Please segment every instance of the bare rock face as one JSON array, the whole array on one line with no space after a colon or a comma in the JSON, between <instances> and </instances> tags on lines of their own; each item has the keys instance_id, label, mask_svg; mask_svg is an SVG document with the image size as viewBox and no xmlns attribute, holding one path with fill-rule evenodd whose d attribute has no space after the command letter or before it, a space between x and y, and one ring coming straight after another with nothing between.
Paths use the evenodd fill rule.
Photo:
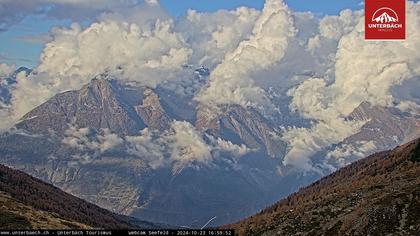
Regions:
<instances>
[{"instance_id":1,"label":"bare rock face","mask_svg":"<svg viewBox=\"0 0 420 236\"><path fill-rule=\"evenodd\" d=\"M89 84L77 91L66 92L55 96L46 102L25 115L17 125L18 128L24 129L32 133L48 134L52 130L59 134L63 134L66 129L68 129L68 124L72 124L78 127L90 127L97 130L104 129L108 129L115 133L127 135L136 133L145 127L144 123L127 101L120 95L121 88L115 83L109 80L96 78Z\"/></svg>"},{"instance_id":2,"label":"bare rock face","mask_svg":"<svg viewBox=\"0 0 420 236\"><path fill-rule=\"evenodd\" d=\"M135 113L133 109L120 95L116 87L110 81L104 80L93 80L91 84L84 88L82 90L79 94L78 101L78 109L75 114L76 124L80 127L92 127L96 129L107 128L116 133L123 134L132 134L137 133L140 129L144 128L144 124Z\"/></svg>"},{"instance_id":3,"label":"bare rock face","mask_svg":"<svg viewBox=\"0 0 420 236\"><path fill-rule=\"evenodd\" d=\"M204 131L216 131L220 130L219 113L218 115L219 112L214 110L214 108L208 106L200 105L198 107L197 115L197 119L195 123L195 127L199 130Z\"/></svg>"},{"instance_id":4,"label":"bare rock face","mask_svg":"<svg viewBox=\"0 0 420 236\"><path fill-rule=\"evenodd\" d=\"M196 127L201 130L205 131L217 137L220 137L238 144L244 144L253 149L262 149L272 157L283 154L284 150L284 144L275 139L274 134L274 130L267 120L262 116L255 109L251 108L246 109L238 105L232 105L224 108L222 113L215 116L216 112L212 112L210 108L204 107L198 111L197 117Z\"/></svg>"},{"instance_id":5,"label":"bare rock face","mask_svg":"<svg viewBox=\"0 0 420 236\"><path fill-rule=\"evenodd\" d=\"M68 127L68 123L72 122L76 112L76 106L75 101L77 100L78 96L77 92L73 91L72 91L56 95L47 102L28 113L22 117L21 122L16 125L17 127L28 131L29 132L39 134L48 134L49 130L53 130L57 132L62 134Z\"/></svg>"},{"instance_id":6,"label":"bare rock face","mask_svg":"<svg viewBox=\"0 0 420 236\"><path fill-rule=\"evenodd\" d=\"M166 129L170 127L171 118L167 114L163 108L160 102L159 96L151 89L147 88L144 92L144 98L141 105L135 106L135 109L137 113L143 120L147 127L154 129L161 130L161 131Z\"/></svg>"},{"instance_id":7,"label":"bare rock face","mask_svg":"<svg viewBox=\"0 0 420 236\"><path fill-rule=\"evenodd\" d=\"M366 121L366 124L362 127L361 131L347 138L344 142L369 141L374 141L377 147L382 150L394 147L402 143L407 142L419 136L420 134L420 121L418 117L417 118L413 116L391 108L386 108L378 106L374 106L368 102L364 102L349 115L349 119L361 121Z\"/></svg>"}]
</instances>

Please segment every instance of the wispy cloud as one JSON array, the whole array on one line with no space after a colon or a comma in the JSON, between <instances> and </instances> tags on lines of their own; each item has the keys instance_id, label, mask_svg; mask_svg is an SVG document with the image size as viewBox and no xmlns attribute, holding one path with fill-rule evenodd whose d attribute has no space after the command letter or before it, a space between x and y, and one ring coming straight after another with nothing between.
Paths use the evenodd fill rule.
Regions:
<instances>
[{"instance_id":1,"label":"wispy cloud","mask_svg":"<svg viewBox=\"0 0 420 236\"><path fill-rule=\"evenodd\" d=\"M25 35L16 37L15 40L27 43L36 44L42 44L42 45L52 40L52 37L49 35L51 34L35 34L31 35Z\"/></svg>"},{"instance_id":2,"label":"wispy cloud","mask_svg":"<svg viewBox=\"0 0 420 236\"><path fill-rule=\"evenodd\" d=\"M40 14L59 19L70 19L75 21L93 19L103 12L106 12L121 8L129 8L146 3L142 0L33 0L29 1L25 0L0 0L0 28L5 29L20 22L24 17L33 14ZM155 4L154 2L146 1L149 4Z\"/></svg>"},{"instance_id":3,"label":"wispy cloud","mask_svg":"<svg viewBox=\"0 0 420 236\"><path fill-rule=\"evenodd\" d=\"M0 61L2 61L8 63L24 62L29 63L33 63L33 61L29 59L25 58L15 57L3 54L0 53Z\"/></svg>"}]
</instances>

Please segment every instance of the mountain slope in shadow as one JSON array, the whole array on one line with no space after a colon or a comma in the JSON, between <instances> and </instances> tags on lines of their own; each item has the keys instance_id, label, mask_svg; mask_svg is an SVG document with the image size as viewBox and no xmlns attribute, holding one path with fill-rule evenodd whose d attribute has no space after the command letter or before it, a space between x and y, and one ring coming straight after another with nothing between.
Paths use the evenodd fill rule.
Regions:
<instances>
[{"instance_id":1,"label":"mountain slope in shadow","mask_svg":"<svg viewBox=\"0 0 420 236\"><path fill-rule=\"evenodd\" d=\"M145 229L156 228L161 228L157 225L132 218L116 214L64 192L57 188L49 184L43 182L20 171L14 170L3 165L0 165L0 229L22 229L45 228L49 229L56 228L60 229L67 228L73 229L86 228L121 229L132 229L141 228Z\"/></svg>"},{"instance_id":2,"label":"mountain slope in shadow","mask_svg":"<svg viewBox=\"0 0 420 236\"><path fill-rule=\"evenodd\" d=\"M257 214L237 223L224 227L235 229L238 235L392 235L418 235L420 229L420 140L419 139L389 151L378 153L347 166L332 174L295 193Z\"/></svg>"}]
</instances>

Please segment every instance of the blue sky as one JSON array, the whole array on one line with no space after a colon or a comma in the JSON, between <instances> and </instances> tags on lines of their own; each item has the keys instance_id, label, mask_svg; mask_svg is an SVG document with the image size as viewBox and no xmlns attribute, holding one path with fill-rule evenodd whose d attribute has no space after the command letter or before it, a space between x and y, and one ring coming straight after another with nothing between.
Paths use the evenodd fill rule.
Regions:
<instances>
[{"instance_id":1,"label":"blue sky","mask_svg":"<svg viewBox=\"0 0 420 236\"><path fill-rule=\"evenodd\" d=\"M58 20L38 15L29 15L24 18L22 22L13 26L6 31L0 32L0 63L15 64L18 66L23 66L32 67L36 66L43 48L43 44L38 40L27 40L27 36L37 36L41 39L46 36L51 27L58 26L68 26L72 22L69 20ZM240 6L246 6L261 9L264 3L264 0L199 0L161 0L160 2L165 9L175 17L183 16L188 9L193 9L204 12L211 12L220 9L234 9ZM342 10L347 8L354 9L361 9L360 0L322 0L318 1L306 0L286 0L289 7L295 11L310 11L322 15L327 15L337 14Z\"/></svg>"},{"instance_id":2,"label":"blue sky","mask_svg":"<svg viewBox=\"0 0 420 236\"><path fill-rule=\"evenodd\" d=\"M190 8L195 9L199 11L214 11L220 9L233 9L239 6L247 6L256 8L261 9L264 3L265 2L262 0L192 0L160 0L161 4L165 7L167 11L174 15L181 15L186 12L186 10ZM322 14L336 14L345 8L349 8L353 9L360 8L360 3L363 0L320 0L316 1L312 0L285 0L289 7L296 11L310 11Z\"/></svg>"}]
</instances>

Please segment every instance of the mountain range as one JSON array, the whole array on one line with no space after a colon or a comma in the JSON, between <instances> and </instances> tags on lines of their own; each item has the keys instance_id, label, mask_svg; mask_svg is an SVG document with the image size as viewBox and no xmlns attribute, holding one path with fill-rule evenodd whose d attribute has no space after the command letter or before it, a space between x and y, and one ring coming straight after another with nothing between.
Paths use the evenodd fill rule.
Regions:
<instances>
[{"instance_id":1,"label":"mountain range","mask_svg":"<svg viewBox=\"0 0 420 236\"><path fill-rule=\"evenodd\" d=\"M238 106L226 107L223 113L208 122L203 121L202 110L196 112L194 105L189 101L171 97L171 93L156 89L123 84L101 75L79 90L58 94L28 113L17 123L15 132L4 133L0 138L0 151L2 155L2 162L31 174L57 186L70 193L110 210L155 222L163 222L175 225L199 226L212 217L217 215L218 224L231 221L253 212L294 188L286 178L278 178L276 166L278 161L272 155L285 146L270 136L273 129L267 120L256 111ZM109 132L119 137L136 137L140 131L146 128L152 132L165 132L175 120L185 121L208 133L204 138L215 140L230 140L222 143L233 147L247 147L254 150L239 159L227 153L221 152L222 157L210 165L203 165L192 163L185 166L178 163L158 168L151 167L147 160L151 158L148 154L136 155L124 148L117 148L100 153L89 150L81 150L63 142L67 138L72 127L79 129L89 127L91 139ZM82 161L84 154L96 157L90 160Z\"/></svg>"},{"instance_id":2,"label":"mountain range","mask_svg":"<svg viewBox=\"0 0 420 236\"><path fill-rule=\"evenodd\" d=\"M135 217L141 220L179 226L200 227L212 218L217 217L209 226L220 225L236 221L255 213L301 187L322 177L323 173L302 173L286 166L279 167L287 150L287 144L282 140L277 123L254 108L232 105L220 106L216 109L196 102L190 97L177 94L163 87L152 88L122 81L105 73L97 76L82 88L57 94L23 116L10 131L0 134L1 163L26 172L69 193L116 213ZM346 118L366 122L360 131L344 140L337 147L372 141L376 145L371 153L391 148L420 135L420 117L393 109L377 106L364 102ZM194 71L196 79L205 79L211 71L203 67ZM361 158L355 155L354 160Z\"/></svg>"}]
</instances>

